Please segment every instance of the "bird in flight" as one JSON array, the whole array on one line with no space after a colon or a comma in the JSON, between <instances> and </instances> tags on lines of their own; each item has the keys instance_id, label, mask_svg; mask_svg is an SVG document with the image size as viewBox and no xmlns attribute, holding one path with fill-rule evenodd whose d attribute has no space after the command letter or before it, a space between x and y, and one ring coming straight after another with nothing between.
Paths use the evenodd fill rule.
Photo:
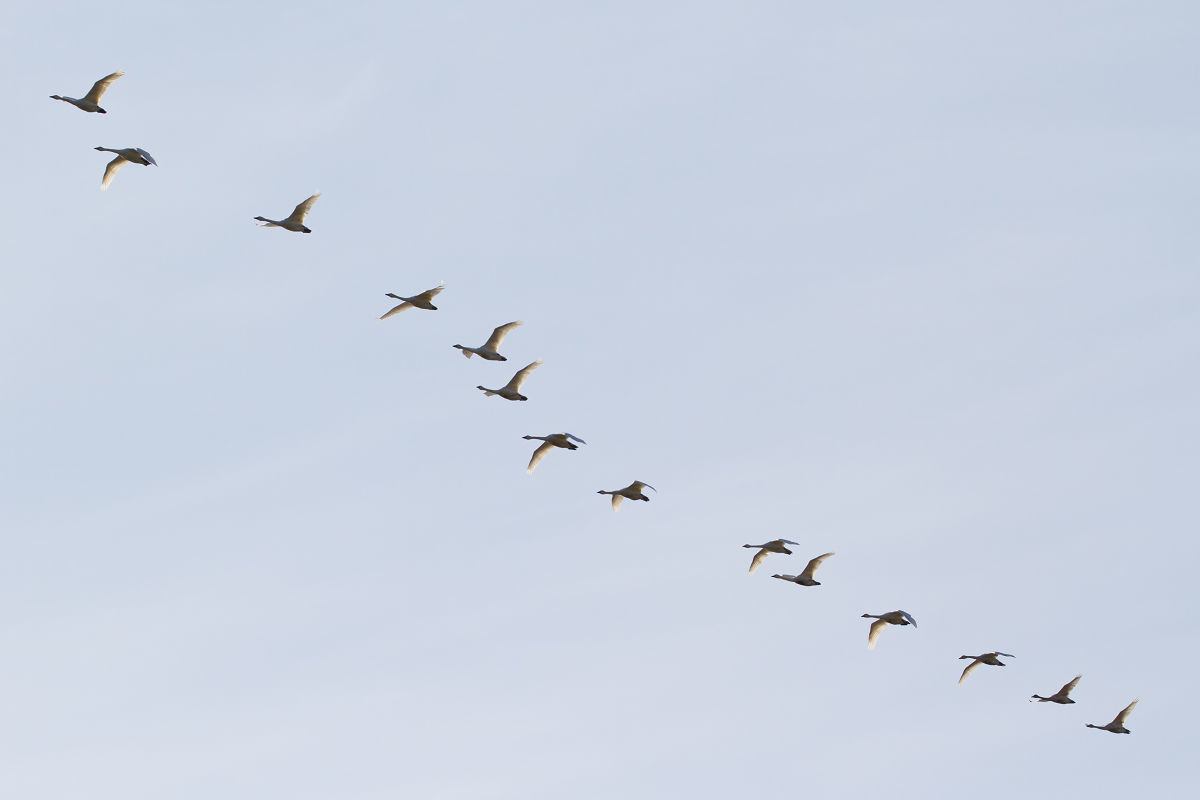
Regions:
<instances>
[{"instance_id":1,"label":"bird in flight","mask_svg":"<svg viewBox=\"0 0 1200 800\"><path fill-rule=\"evenodd\" d=\"M82 99L56 95L50 95L51 98L67 102L86 112L106 114L106 110L98 105L101 97L112 83L126 73L119 70L96 81L86 95Z\"/></svg>"},{"instance_id":2,"label":"bird in flight","mask_svg":"<svg viewBox=\"0 0 1200 800\"><path fill-rule=\"evenodd\" d=\"M622 503L623 499L649 501L649 497L642 492L642 489L647 488L657 491L653 486L640 481L635 481L628 486L617 490L599 490L598 493L611 495L611 501L613 512L617 511Z\"/></svg>"},{"instance_id":3,"label":"bird in flight","mask_svg":"<svg viewBox=\"0 0 1200 800\"><path fill-rule=\"evenodd\" d=\"M116 157L108 163L102 180L101 190L106 190L112 181L117 171L127 163L134 163L144 165L158 165L151 155L145 150L141 148L128 148L116 149L97 146L95 150L115 153Z\"/></svg>"},{"instance_id":4,"label":"bird in flight","mask_svg":"<svg viewBox=\"0 0 1200 800\"><path fill-rule=\"evenodd\" d=\"M864 614L860 615L865 618L873 618L877 620L871 624L869 631L868 649L873 649L882 630L889 625L896 625L903 626L911 624L917 628L917 621L906 612L901 610L895 610L882 615Z\"/></svg>"},{"instance_id":5,"label":"bird in flight","mask_svg":"<svg viewBox=\"0 0 1200 800\"><path fill-rule=\"evenodd\" d=\"M999 660L1000 656L1015 658L1012 654L1003 653L998 651L993 651L976 656L962 655L959 659L974 659L964 669L958 681L960 685L972 671L981 664L1004 667L1007 665Z\"/></svg>"},{"instance_id":6,"label":"bird in flight","mask_svg":"<svg viewBox=\"0 0 1200 800\"><path fill-rule=\"evenodd\" d=\"M501 325L495 328L485 343L479 347L473 348L456 344L452 347L459 349L466 358L477 355L486 360L493 361L504 361L508 359L496 351L505 337L513 328L520 326L524 323L518 320Z\"/></svg>"},{"instance_id":7,"label":"bird in flight","mask_svg":"<svg viewBox=\"0 0 1200 800\"><path fill-rule=\"evenodd\" d=\"M816 586L821 584L813 578L813 574L823 561L834 554L832 551L818 556L810 560L802 572L798 575L774 574L772 577L795 583L804 586Z\"/></svg>"},{"instance_id":8,"label":"bird in flight","mask_svg":"<svg viewBox=\"0 0 1200 800\"><path fill-rule=\"evenodd\" d=\"M578 446L572 442L577 442L581 444L587 444L584 440L569 433L554 433L547 436L538 436L526 435L521 438L528 440L540 440L544 443L539 445L533 453L527 467L526 474L531 474L537 465L551 449L556 447L571 450L578 450Z\"/></svg>"},{"instance_id":9,"label":"bird in flight","mask_svg":"<svg viewBox=\"0 0 1200 800\"><path fill-rule=\"evenodd\" d=\"M386 296L403 301L385 313L378 319L382 320L413 307L429 310L437 310L436 306L430 301L441 292L445 286L443 282L432 288L411 297L403 297L393 293L386 293Z\"/></svg>"},{"instance_id":10,"label":"bird in flight","mask_svg":"<svg viewBox=\"0 0 1200 800\"><path fill-rule=\"evenodd\" d=\"M271 220L258 215L254 219L261 222L263 227L280 227L293 232L311 233L310 229L303 224L306 216L314 203L320 195L320 191L315 193L296 206L292 213L286 218L282 220Z\"/></svg>"},{"instance_id":11,"label":"bird in flight","mask_svg":"<svg viewBox=\"0 0 1200 800\"><path fill-rule=\"evenodd\" d=\"M1069 698L1069 694L1080 680L1081 675L1077 675L1071 680L1065 684L1053 695L1044 697L1036 694L1032 695L1030 703L1034 700L1041 702L1051 702L1059 704L1073 704L1077 701Z\"/></svg>"},{"instance_id":12,"label":"bird in flight","mask_svg":"<svg viewBox=\"0 0 1200 800\"><path fill-rule=\"evenodd\" d=\"M518 371L505 386L498 389L489 389L481 385L476 387L487 396L497 395L512 401L525 401L529 399L518 391L530 372L543 363L540 358Z\"/></svg>"},{"instance_id":13,"label":"bird in flight","mask_svg":"<svg viewBox=\"0 0 1200 800\"><path fill-rule=\"evenodd\" d=\"M1104 730L1115 733L1120 733L1127 734L1131 732L1123 725L1125 720L1128 715L1138 703L1137 698L1126 707L1111 721L1105 725L1094 725L1087 722L1086 727Z\"/></svg>"},{"instance_id":14,"label":"bird in flight","mask_svg":"<svg viewBox=\"0 0 1200 800\"><path fill-rule=\"evenodd\" d=\"M775 539L762 544L744 544L743 548L759 548L759 550L752 559L748 572L753 573L769 553L792 554L792 551L785 546L789 544L798 545L794 541L783 539Z\"/></svg>"}]
</instances>

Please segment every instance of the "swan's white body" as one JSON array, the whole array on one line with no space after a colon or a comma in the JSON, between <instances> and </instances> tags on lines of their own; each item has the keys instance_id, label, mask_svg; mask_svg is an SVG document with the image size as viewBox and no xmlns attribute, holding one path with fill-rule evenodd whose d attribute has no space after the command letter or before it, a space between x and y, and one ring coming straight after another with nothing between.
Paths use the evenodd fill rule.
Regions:
<instances>
[{"instance_id":1,"label":"swan's white body","mask_svg":"<svg viewBox=\"0 0 1200 800\"><path fill-rule=\"evenodd\" d=\"M993 651L976 656L962 655L959 659L974 659L964 669L958 681L960 685L972 671L981 664L1004 667L1007 665L999 660L1000 656L1015 658L1012 654L1003 653L998 651Z\"/></svg>"},{"instance_id":2,"label":"swan's white body","mask_svg":"<svg viewBox=\"0 0 1200 800\"><path fill-rule=\"evenodd\" d=\"M832 551L818 556L810 560L803 571L798 575L775 574L772 577L792 582L804 586L816 586L821 584L813 578L813 574L823 561L834 554Z\"/></svg>"},{"instance_id":3,"label":"swan's white body","mask_svg":"<svg viewBox=\"0 0 1200 800\"><path fill-rule=\"evenodd\" d=\"M50 95L51 98L67 102L86 112L106 114L106 110L98 105L100 99L111 83L126 73L120 70L106 76L95 82L87 94L82 98L74 98L56 95Z\"/></svg>"},{"instance_id":4,"label":"swan's white body","mask_svg":"<svg viewBox=\"0 0 1200 800\"><path fill-rule=\"evenodd\" d=\"M901 610L897 610L880 615L864 614L860 615L865 618L873 618L877 620L871 624L869 631L868 648L873 649L882 630L889 625L905 626L910 624L917 628L917 621L906 612Z\"/></svg>"},{"instance_id":5,"label":"swan's white body","mask_svg":"<svg viewBox=\"0 0 1200 800\"><path fill-rule=\"evenodd\" d=\"M1139 701L1136 699L1126 707L1110 722L1105 725L1095 725L1088 723L1085 727L1095 728L1115 733L1122 733L1127 734L1131 732L1123 725L1126 718Z\"/></svg>"},{"instance_id":6,"label":"swan's white body","mask_svg":"<svg viewBox=\"0 0 1200 800\"><path fill-rule=\"evenodd\" d=\"M271 220L261 216L253 218L266 227L280 227L293 232L311 233L310 229L303 224L306 216L321 192L317 192L296 206L292 213L286 218L282 220Z\"/></svg>"},{"instance_id":7,"label":"swan's white body","mask_svg":"<svg viewBox=\"0 0 1200 800\"><path fill-rule=\"evenodd\" d=\"M529 373L535 369L543 363L540 358L518 371L505 386L498 389L490 389L481 385L476 387L487 396L497 395L512 401L525 401L529 399L518 391Z\"/></svg>"},{"instance_id":8,"label":"swan's white body","mask_svg":"<svg viewBox=\"0 0 1200 800\"><path fill-rule=\"evenodd\" d=\"M430 300L444 290L444 282L430 289L411 297L403 297L393 293L386 293L387 297L404 301L391 309L378 319L383 320L413 307L429 310L437 310Z\"/></svg>"},{"instance_id":9,"label":"swan's white body","mask_svg":"<svg viewBox=\"0 0 1200 800\"><path fill-rule=\"evenodd\" d=\"M544 443L536 448L527 466L526 474L531 474L535 468L550 450L556 447L571 450L577 450L578 446L572 442L586 443L585 441L569 433L553 433L547 436L538 436L526 435L521 438L528 440L540 440Z\"/></svg>"},{"instance_id":10,"label":"swan's white body","mask_svg":"<svg viewBox=\"0 0 1200 800\"><path fill-rule=\"evenodd\" d=\"M152 156L142 148L128 148L116 149L97 146L95 150L113 153L117 156L108 163L102 181L101 189L106 190L112 181L117 171L127 163L134 163L144 165L158 165Z\"/></svg>"},{"instance_id":11,"label":"swan's white body","mask_svg":"<svg viewBox=\"0 0 1200 800\"><path fill-rule=\"evenodd\" d=\"M647 488L657 491L653 486L640 481L635 481L628 486L617 490L599 490L598 493L611 495L611 501L613 512L617 511L622 503L623 499L649 501L649 497L642 492L642 489Z\"/></svg>"},{"instance_id":12,"label":"swan's white body","mask_svg":"<svg viewBox=\"0 0 1200 800\"><path fill-rule=\"evenodd\" d=\"M1031 701L1036 700L1040 702L1052 702L1058 704L1075 704L1074 700L1069 698L1069 694L1079 682L1081 675L1077 675L1072 680L1065 684L1053 695L1044 697L1036 694L1032 695Z\"/></svg>"},{"instance_id":13,"label":"swan's white body","mask_svg":"<svg viewBox=\"0 0 1200 800\"><path fill-rule=\"evenodd\" d=\"M799 543L784 539L776 539L765 543L756 545L748 544L743 545L744 548L759 548L759 550L752 559L748 572L753 573L769 553L792 554L792 551L785 546L789 544L796 545Z\"/></svg>"},{"instance_id":14,"label":"swan's white body","mask_svg":"<svg viewBox=\"0 0 1200 800\"><path fill-rule=\"evenodd\" d=\"M465 357L469 358L473 355L477 355L486 360L493 361L507 361L506 357L499 354L497 350L504 338L514 328L520 326L524 323L518 320L496 327L485 343L477 348L468 347L456 344L452 347L459 349Z\"/></svg>"}]
</instances>

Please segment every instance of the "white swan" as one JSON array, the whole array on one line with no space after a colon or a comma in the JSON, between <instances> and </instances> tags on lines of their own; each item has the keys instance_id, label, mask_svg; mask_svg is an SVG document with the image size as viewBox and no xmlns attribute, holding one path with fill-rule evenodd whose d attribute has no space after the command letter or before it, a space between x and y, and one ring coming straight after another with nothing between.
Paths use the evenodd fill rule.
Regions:
<instances>
[{"instance_id":1,"label":"white swan","mask_svg":"<svg viewBox=\"0 0 1200 800\"><path fill-rule=\"evenodd\" d=\"M287 230L295 232L311 233L310 229L303 224L305 218L316 199L320 197L320 192L318 191L296 206L292 213L286 218L282 220L271 220L258 215L254 219L261 222L263 227L281 227Z\"/></svg>"},{"instance_id":2,"label":"white swan","mask_svg":"<svg viewBox=\"0 0 1200 800\"><path fill-rule=\"evenodd\" d=\"M378 319L383 320L395 314L402 312L412 307L428 310L437 310L436 306L430 301L441 292L445 286L443 282L432 288L411 297L403 297L393 293L386 293L386 296L403 301L385 313Z\"/></svg>"},{"instance_id":3,"label":"white swan","mask_svg":"<svg viewBox=\"0 0 1200 800\"><path fill-rule=\"evenodd\" d=\"M498 389L489 389L481 385L476 387L485 393L485 396L497 395L512 401L527 401L527 397L519 393L520 388L530 372L535 369L543 363L540 358L518 371L505 386Z\"/></svg>"},{"instance_id":4,"label":"white swan","mask_svg":"<svg viewBox=\"0 0 1200 800\"><path fill-rule=\"evenodd\" d=\"M538 436L526 435L521 438L528 440L540 440L544 443L535 448L527 467L526 474L531 474L537 465L552 448L557 447L576 451L578 447L572 442L586 443L585 441L569 433L555 433L547 436Z\"/></svg>"},{"instance_id":5,"label":"white swan","mask_svg":"<svg viewBox=\"0 0 1200 800\"><path fill-rule=\"evenodd\" d=\"M964 669L958 681L959 686L971 672L981 664L1004 667L1007 665L999 660L999 656L1014 658L1013 655L997 651L993 651L976 656L962 655L959 659L974 659Z\"/></svg>"},{"instance_id":6,"label":"white swan","mask_svg":"<svg viewBox=\"0 0 1200 800\"><path fill-rule=\"evenodd\" d=\"M106 191L117 171L126 163L134 163L144 165L157 164L151 155L142 148L128 148L116 149L97 146L95 150L115 153L116 157L108 163L102 181L101 189Z\"/></svg>"},{"instance_id":7,"label":"white swan","mask_svg":"<svg viewBox=\"0 0 1200 800\"><path fill-rule=\"evenodd\" d=\"M1086 723L1086 727L1104 730L1115 733L1122 733L1127 734L1131 732L1124 726L1124 721L1128 715L1139 702L1136 698L1126 707L1110 722L1103 726Z\"/></svg>"},{"instance_id":8,"label":"white swan","mask_svg":"<svg viewBox=\"0 0 1200 800\"><path fill-rule=\"evenodd\" d=\"M98 105L100 99L111 83L126 73L120 70L106 76L95 82L87 94L82 98L74 98L56 95L50 95L51 98L67 102L86 112L106 114L106 110Z\"/></svg>"},{"instance_id":9,"label":"white swan","mask_svg":"<svg viewBox=\"0 0 1200 800\"><path fill-rule=\"evenodd\" d=\"M1059 704L1073 704L1077 701L1069 698L1069 694L1080 680L1081 675L1077 675L1072 680L1065 684L1053 695L1044 697L1036 694L1032 695L1030 702L1034 700L1041 702L1051 702Z\"/></svg>"},{"instance_id":10,"label":"white swan","mask_svg":"<svg viewBox=\"0 0 1200 800\"><path fill-rule=\"evenodd\" d=\"M917 628L917 621L906 612L901 610L896 610L882 615L862 614L863 618L873 618L877 620L871 624L869 631L868 649L873 649L883 628L889 625L897 625L902 626L910 624Z\"/></svg>"},{"instance_id":11,"label":"white swan","mask_svg":"<svg viewBox=\"0 0 1200 800\"><path fill-rule=\"evenodd\" d=\"M640 490L647 488L657 491L653 486L640 481L635 481L628 486L617 490L600 490L596 493L611 495L611 501L613 512L617 511L624 499L647 501L650 499Z\"/></svg>"},{"instance_id":12,"label":"white swan","mask_svg":"<svg viewBox=\"0 0 1200 800\"><path fill-rule=\"evenodd\" d=\"M507 361L506 357L499 354L497 349L509 331L516 327L520 326L524 323L518 320L496 327L485 343L477 348L468 347L457 344L453 345L454 348L460 349L465 357L469 358L473 355L478 355L485 360L496 361Z\"/></svg>"},{"instance_id":13,"label":"white swan","mask_svg":"<svg viewBox=\"0 0 1200 800\"><path fill-rule=\"evenodd\" d=\"M776 539L765 543L756 545L748 544L743 545L744 548L759 548L759 550L752 559L748 572L753 573L769 553L792 554L792 551L785 546L789 544L796 545L799 543L784 539Z\"/></svg>"},{"instance_id":14,"label":"white swan","mask_svg":"<svg viewBox=\"0 0 1200 800\"><path fill-rule=\"evenodd\" d=\"M804 586L816 586L821 584L813 579L813 574L823 561L834 554L832 551L818 556L810 560L802 572L798 575L774 574L772 577L792 582Z\"/></svg>"}]
</instances>

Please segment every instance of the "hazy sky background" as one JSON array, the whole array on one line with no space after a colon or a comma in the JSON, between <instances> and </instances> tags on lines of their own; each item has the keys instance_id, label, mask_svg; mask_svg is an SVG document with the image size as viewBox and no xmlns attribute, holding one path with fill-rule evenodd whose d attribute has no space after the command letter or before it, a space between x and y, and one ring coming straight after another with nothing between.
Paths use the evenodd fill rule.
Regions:
<instances>
[{"instance_id":1,"label":"hazy sky background","mask_svg":"<svg viewBox=\"0 0 1200 800\"><path fill-rule=\"evenodd\" d=\"M646 3L642 2L61 4L9 0L0 22L0 62L11 79L1 129L9 174L0 202L3 247L0 527L0 795L51 800L380 800L396 798L947 797L1174 796L1196 776L1196 496L1200 449L1200 279L1196 270L1200 125L1195 98L1199 12L1193 3ZM528 435L566 430L589 441L576 452L554 451L527 477ZM390 292L411 295L445 280L438 310L380 320ZM502 364L463 359L450 345L480 345L494 326L517 318ZM125 166L105 193L101 146L147 148L161 167ZM280 218L316 189L308 236L254 226L254 215ZM120 68L98 116L55 101ZM888 629L871 652L862 615L903 608L921 627ZM637 479L660 492L615 514L598 491ZM538 356L521 404L480 394ZM749 576L747 544L779 537L802 543ZM1018 656L956 685L964 655L997 649ZM832 549L812 589L770 579ZM1027 703L1082 672L1074 707ZM1093 731L1138 696L1129 737Z\"/></svg>"}]
</instances>

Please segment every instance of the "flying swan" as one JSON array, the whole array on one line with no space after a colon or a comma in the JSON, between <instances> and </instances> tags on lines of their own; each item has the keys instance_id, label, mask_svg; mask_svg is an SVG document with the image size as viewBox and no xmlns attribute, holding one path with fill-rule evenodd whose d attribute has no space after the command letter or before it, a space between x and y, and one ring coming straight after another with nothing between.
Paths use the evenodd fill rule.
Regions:
<instances>
[{"instance_id":1,"label":"flying swan","mask_svg":"<svg viewBox=\"0 0 1200 800\"><path fill-rule=\"evenodd\" d=\"M452 347L459 349L466 358L477 355L486 360L493 361L506 361L507 358L499 354L497 350L504 338L514 328L520 326L524 323L518 320L496 327L485 343L479 347L473 348L456 344Z\"/></svg>"},{"instance_id":2,"label":"flying swan","mask_svg":"<svg viewBox=\"0 0 1200 800\"><path fill-rule=\"evenodd\" d=\"M526 435L521 438L528 440L540 440L544 443L537 447L531 457L526 470L527 474L531 474L537 465L551 449L556 447L571 450L578 450L578 446L572 442L586 443L585 441L569 433L556 433L546 436L538 436Z\"/></svg>"},{"instance_id":3,"label":"flying swan","mask_svg":"<svg viewBox=\"0 0 1200 800\"><path fill-rule=\"evenodd\" d=\"M303 224L305 218L313 204L320 195L319 190L296 206L292 213L286 218L282 220L271 220L258 215L254 219L261 222L263 227L281 227L287 230L295 232L311 233L310 229Z\"/></svg>"},{"instance_id":4,"label":"flying swan","mask_svg":"<svg viewBox=\"0 0 1200 800\"><path fill-rule=\"evenodd\" d=\"M385 313L378 319L383 320L413 307L429 310L437 310L436 306L430 301L441 292L445 286L443 282L432 288L411 297L405 297L392 293L386 293L387 297L403 301Z\"/></svg>"},{"instance_id":5,"label":"flying swan","mask_svg":"<svg viewBox=\"0 0 1200 800\"><path fill-rule=\"evenodd\" d=\"M102 181L101 189L106 190L112 181L117 171L127 163L134 163L144 165L158 165L151 155L145 150L141 148L130 148L116 149L97 146L95 150L115 153L116 157L108 163Z\"/></svg>"},{"instance_id":6,"label":"flying swan","mask_svg":"<svg viewBox=\"0 0 1200 800\"><path fill-rule=\"evenodd\" d=\"M871 624L869 631L868 649L873 649L882 630L889 625L905 626L911 624L917 628L916 620L906 612L901 610L896 610L882 615L862 614L863 618L873 618L877 620Z\"/></svg>"},{"instance_id":7,"label":"flying swan","mask_svg":"<svg viewBox=\"0 0 1200 800\"><path fill-rule=\"evenodd\" d=\"M124 75L124 71L119 70L96 81L87 94L82 98L74 98L56 95L50 95L51 99L55 99L67 102L86 112L106 114L106 110L98 105L100 99L112 82Z\"/></svg>"},{"instance_id":8,"label":"flying swan","mask_svg":"<svg viewBox=\"0 0 1200 800\"><path fill-rule=\"evenodd\" d=\"M542 364L542 359L532 362L517 372L506 385L498 389L489 389L481 385L476 387L487 396L497 395L512 401L525 401L529 399L518 391L529 373Z\"/></svg>"},{"instance_id":9,"label":"flying swan","mask_svg":"<svg viewBox=\"0 0 1200 800\"><path fill-rule=\"evenodd\" d=\"M642 492L642 489L647 488L657 491L653 486L640 481L636 481L623 488L615 490L600 490L596 493L611 495L611 501L613 512L617 511L622 503L623 499L649 501L649 497Z\"/></svg>"},{"instance_id":10,"label":"flying swan","mask_svg":"<svg viewBox=\"0 0 1200 800\"><path fill-rule=\"evenodd\" d=\"M802 572L798 575L774 574L772 577L792 582L804 586L817 586L822 584L813 578L813 574L823 561L834 554L832 551L818 556L810 560Z\"/></svg>"}]
</instances>

